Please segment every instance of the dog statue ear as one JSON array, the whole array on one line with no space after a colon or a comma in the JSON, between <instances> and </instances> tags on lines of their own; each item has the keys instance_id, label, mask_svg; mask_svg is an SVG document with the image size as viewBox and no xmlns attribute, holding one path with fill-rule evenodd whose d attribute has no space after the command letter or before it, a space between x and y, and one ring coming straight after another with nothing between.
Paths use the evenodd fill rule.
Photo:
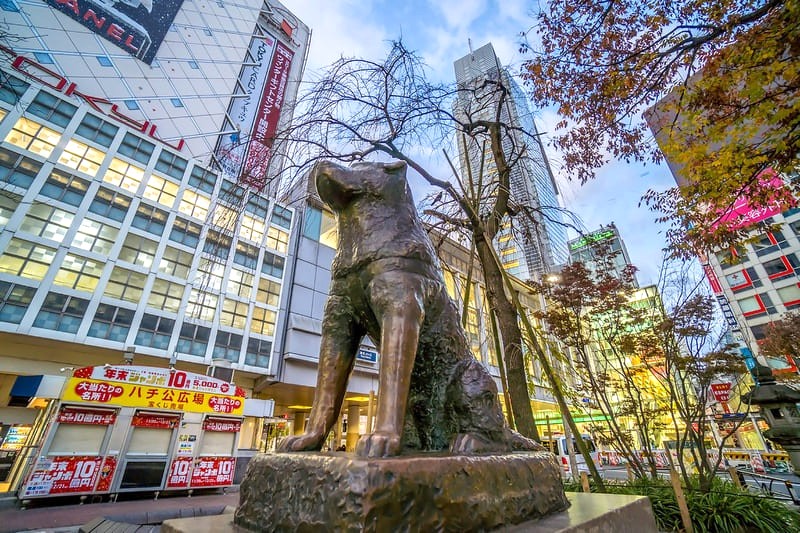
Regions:
<instances>
[{"instance_id":1,"label":"dog statue ear","mask_svg":"<svg viewBox=\"0 0 800 533\"><path fill-rule=\"evenodd\" d=\"M384 171L388 173L394 173L398 171L405 171L407 164L405 161L397 160L392 162L383 164Z\"/></svg>"}]
</instances>

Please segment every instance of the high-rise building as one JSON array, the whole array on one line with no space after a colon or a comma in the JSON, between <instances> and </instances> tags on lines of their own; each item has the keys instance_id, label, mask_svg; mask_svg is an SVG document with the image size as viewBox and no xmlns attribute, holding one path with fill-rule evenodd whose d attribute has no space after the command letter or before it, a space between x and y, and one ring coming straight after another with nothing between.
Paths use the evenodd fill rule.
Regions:
<instances>
[{"instance_id":1,"label":"high-rise building","mask_svg":"<svg viewBox=\"0 0 800 533\"><path fill-rule=\"evenodd\" d=\"M509 90L500 113L502 121L527 133L516 132L504 140L504 148L508 154L525 154L513 167L510 177L511 198L516 205L529 209L530 216L516 216L513 225L502 228L495 241L501 260L509 272L522 279L529 279L550 271L568 260L566 229L562 222L562 214L559 208L558 190L526 96L514 78L501 64L490 42L454 62L456 82L461 89L455 112L462 115L469 113L473 118L494 120L501 95L484 81L498 80ZM487 173L496 172L489 147L484 154L476 147L468 148L466 155L460 142L462 166L469 165L473 170L480 168L482 159Z\"/></svg>"},{"instance_id":2,"label":"high-rise building","mask_svg":"<svg viewBox=\"0 0 800 533\"><path fill-rule=\"evenodd\" d=\"M0 435L6 435L9 424L39 440L50 417L34 399L38 389L18 386L24 376L63 377L80 368L129 363L205 374L209 369L251 397L255 382L276 372L277 358L273 352L285 293L283 283L294 212L270 196L267 162L275 129L290 116L281 113L294 100L304 66L311 31L276 0L245 0L240 2L164 0L154 8L151 2L81 2L9 0L1 3L4 25L0 50L0 392ZM0 481L0 491L19 486L24 467L34 461L21 453ZM260 436L260 424L246 418L241 426L239 448L251 448ZM117 457L122 469L136 466L123 453ZM31 440L15 450L31 450L42 441ZM125 488L116 481L107 490ZM97 415L102 424L114 419ZM198 447L185 443L184 452Z\"/></svg>"},{"instance_id":3,"label":"high-rise building","mask_svg":"<svg viewBox=\"0 0 800 533\"><path fill-rule=\"evenodd\" d=\"M612 222L608 225L602 226L596 231L581 236L568 242L571 262L582 262L591 272L597 269L598 253L608 257L614 275L619 278L626 267L631 265L630 257L616 225ZM633 282L638 288L638 283L634 274Z\"/></svg>"}]
</instances>

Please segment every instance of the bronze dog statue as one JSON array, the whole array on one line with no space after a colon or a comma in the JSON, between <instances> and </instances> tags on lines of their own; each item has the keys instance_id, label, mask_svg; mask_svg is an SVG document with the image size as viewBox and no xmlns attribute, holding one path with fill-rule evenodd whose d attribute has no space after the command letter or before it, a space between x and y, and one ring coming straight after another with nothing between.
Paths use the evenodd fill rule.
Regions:
<instances>
[{"instance_id":1,"label":"bronze dog statue","mask_svg":"<svg viewBox=\"0 0 800 533\"><path fill-rule=\"evenodd\" d=\"M284 438L277 448L281 451L320 450L339 413L360 342L366 334L377 344L381 356L375 432L361 436L356 451L359 456L380 457L397 455L403 450L450 450L455 453L474 453L542 449L537 443L514 432L505 425L495 383L485 368L471 356L455 305L447 294L437 255L415 209L406 179L406 163L357 163L348 168L329 162L318 163L312 171L320 198L336 213L339 243L332 267L332 281L323 319L317 387L305 434Z\"/></svg>"}]
</instances>

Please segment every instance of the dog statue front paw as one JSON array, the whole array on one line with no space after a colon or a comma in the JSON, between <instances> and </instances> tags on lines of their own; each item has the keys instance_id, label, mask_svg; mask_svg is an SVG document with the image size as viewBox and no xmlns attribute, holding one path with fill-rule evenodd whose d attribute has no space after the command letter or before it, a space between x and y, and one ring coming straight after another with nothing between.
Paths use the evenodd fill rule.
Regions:
<instances>
[{"instance_id":1,"label":"dog statue front paw","mask_svg":"<svg viewBox=\"0 0 800 533\"><path fill-rule=\"evenodd\" d=\"M361 436L357 444L356 450L356 454L361 457L387 457L399 455L401 450L401 439L399 434L384 432L377 432L370 434Z\"/></svg>"},{"instance_id":2,"label":"dog statue front paw","mask_svg":"<svg viewBox=\"0 0 800 533\"><path fill-rule=\"evenodd\" d=\"M321 434L311 433L304 433L304 434L285 437L277 445L276 450L280 452L320 451L324 440Z\"/></svg>"}]
</instances>

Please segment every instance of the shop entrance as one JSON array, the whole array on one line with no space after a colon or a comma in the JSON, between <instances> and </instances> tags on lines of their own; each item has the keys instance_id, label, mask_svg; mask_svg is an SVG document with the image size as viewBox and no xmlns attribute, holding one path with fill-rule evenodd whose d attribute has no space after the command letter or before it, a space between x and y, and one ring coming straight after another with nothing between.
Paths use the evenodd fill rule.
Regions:
<instances>
[{"instance_id":1,"label":"shop entrance","mask_svg":"<svg viewBox=\"0 0 800 533\"><path fill-rule=\"evenodd\" d=\"M169 414L143 411L139 410L135 414L131 422L131 431L125 447L125 454L123 458L123 473L119 483L118 491L146 490L148 489L159 490L163 487L168 465L172 456L177 434L177 429L180 425L181 415L173 415Z\"/></svg>"}]
</instances>

